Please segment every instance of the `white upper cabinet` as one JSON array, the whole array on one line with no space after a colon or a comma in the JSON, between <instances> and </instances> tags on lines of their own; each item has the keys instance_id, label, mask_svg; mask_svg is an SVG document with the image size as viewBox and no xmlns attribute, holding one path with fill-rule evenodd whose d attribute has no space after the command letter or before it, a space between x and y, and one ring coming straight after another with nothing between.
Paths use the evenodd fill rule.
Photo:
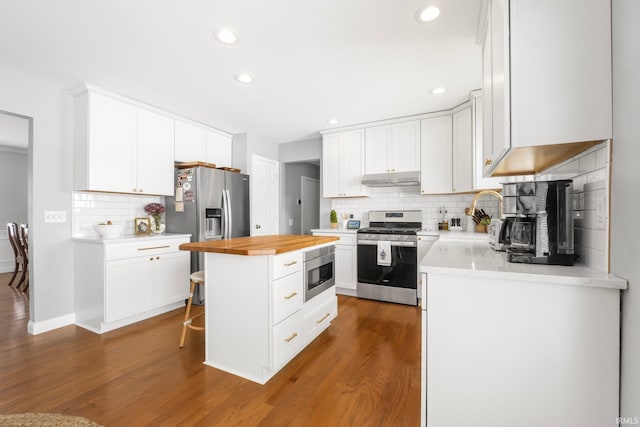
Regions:
<instances>
[{"instance_id":1,"label":"white upper cabinet","mask_svg":"<svg viewBox=\"0 0 640 427\"><path fill-rule=\"evenodd\" d=\"M175 120L175 162L205 161L206 157L207 137L205 128L183 121Z\"/></svg>"},{"instance_id":2,"label":"white upper cabinet","mask_svg":"<svg viewBox=\"0 0 640 427\"><path fill-rule=\"evenodd\" d=\"M172 195L174 178L173 168L174 158L174 120L156 113L138 109L138 158L137 165L138 177L137 181L138 193Z\"/></svg>"},{"instance_id":3,"label":"white upper cabinet","mask_svg":"<svg viewBox=\"0 0 640 427\"><path fill-rule=\"evenodd\" d=\"M558 0L490 0L485 15L483 49L483 93L485 174L492 173L502 175L532 173L572 156L602 140L612 138L611 6L611 0L563 0L560 8ZM557 144L574 144L558 151Z\"/></svg>"},{"instance_id":4,"label":"white upper cabinet","mask_svg":"<svg viewBox=\"0 0 640 427\"><path fill-rule=\"evenodd\" d=\"M501 188L501 184L505 177L485 177L483 173L485 157L483 151L483 117L484 99L480 90L472 91L471 97L472 127L473 149L473 184L474 190L497 189Z\"/></svg>"},{"instance_id":5,"label":"white upper cabinet","mask_svg":"<svg viewBox=\"0 0 640 427\"><path fill-rule=\"evenodd\" d=\"M323 197L327 198L336 197L359 197L366 196L365 190L361 183L364 167L364 129L330 134L323 136L322 174L323 178Z\"/></svg>"},{"instance_id":6,"label":"white upper cabinet","mask_svg":"<svg viewBox=\"0 0 640 427\"><path fill-rule=\"evenodd\" d=\"M220 133L208 130L206 133L206 163L212 163L219 167L232 167L232 137L228 135L224 135Z\"/></svg>"},{"instance_id":7,"label":"white upper cabinet","mask_svg":"<svg viewBox=\"0 0 640 427\"><path fill-rule=\"evenodd\" d=\"M373 174L395 172L417 171L421 168L419 162L420 150L420 122L416 120L408 122L365 128L365 174Z\"/></svg>"},{"instance_id":8,"label":"white upper cabinet","mask_svg":"<svg viewBox=\"0 0 640 427\"><path fill-rule=\"evenodd\" d=\"M452 115L453 134L452 145L453 150L452 155L452 192L470 192L474 190L473 173L473 130L472 113L471 104Z\"/></svg>"},{"instance_id":9,"label":"white upper cabinet","mask_svg":"<svg viewBox=\"0 0 640 427\"><path fill-rule=\"evenodd\" d=\"M173 120L145 109L92 87L87 86L75 95L74 164L74 189L79 190L168 195L172 194L173 149Z\"/></svg>"},{"instance_id":10,"label":"white upper cabinet","mask_svg":"<svg viewBox=\"0 0 640 427\"><path fill-rule=\"evenodd\" d=\"M421 120L421 148L420 153L421 189L422 194L452 193L452 115L446 115L438 117L425 119Z\"/></svg>"}]
</instances>

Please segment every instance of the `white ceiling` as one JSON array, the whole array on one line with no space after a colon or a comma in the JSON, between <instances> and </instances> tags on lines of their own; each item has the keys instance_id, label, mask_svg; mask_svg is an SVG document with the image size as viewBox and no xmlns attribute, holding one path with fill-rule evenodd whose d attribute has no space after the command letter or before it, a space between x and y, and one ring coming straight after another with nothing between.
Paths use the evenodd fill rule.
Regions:
<instances>
[{"instance_id":1,"label":"white ceiling","mask_svg":"<svg viewBox=\"0 0 640 427\"><path fill-rule=\"evenodd\" d=\"M475 0L107 0L0 0L0 57L4 64L55 76L67 87L86 81L233 133L246 132L260 140L280 143L312 138L318 130L329 128L326 119L337 117L342 126L447 109L465 101L469 91L481 87L481 49L474 43L481 0ZM231 47L213 40L212 32L222 26L232 28L239 35L239 43ZM441 8L441 17L430 23L417 23L415 12L428 5L435 5ZM248 85L237 83L233 77L242 71L254 75L255 83ZM428 92L438 85L449 89L444 95L432 95Z\"/></svg>"}]
</instances>

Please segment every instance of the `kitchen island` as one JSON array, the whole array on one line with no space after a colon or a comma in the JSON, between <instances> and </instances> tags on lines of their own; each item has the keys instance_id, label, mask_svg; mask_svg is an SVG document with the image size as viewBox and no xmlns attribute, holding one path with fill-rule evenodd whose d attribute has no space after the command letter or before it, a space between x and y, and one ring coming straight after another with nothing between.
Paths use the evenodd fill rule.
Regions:
<instances>
[{"instance_id":1,"label":"kitchen island","mask_svg":"<svg viewBox=\"0 0 640 427\"><path fill-rule=\"evenodd\" d=\"M437 241L421 262L420 269L426 284L423 290L423 425L444 427L464 425L487 426L513 426L578 425L587 427L614 425L618 412L619 364L620 290L626 288L626 281L579 264L571 267L508 263L504 252L493 251L486 241Z\"/></svg>"},{"instance_id":2,"label":"kitchen island","mask_svg":"<svg viewBox=\"0 0 640 427\"><path fill-rule=\"evenodd\" d=\"M180 250L204 252L205 292L205 364L259 383L264 384L324 330L337 315L337 301L334 285L313 298L304 301L304 252L335 244L336 237L323 237L284 235L247 237L212 241L187 243L180 246Z\"/></svg>"}]
</instances>

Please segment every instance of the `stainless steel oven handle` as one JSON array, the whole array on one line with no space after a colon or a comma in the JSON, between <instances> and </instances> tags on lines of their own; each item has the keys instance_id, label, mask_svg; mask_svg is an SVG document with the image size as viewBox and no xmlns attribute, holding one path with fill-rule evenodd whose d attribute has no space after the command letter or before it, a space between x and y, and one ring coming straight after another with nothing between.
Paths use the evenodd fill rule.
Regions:
<instances>
[{"instance_id":1,"label":"stainless steel oven handle","mask_svg":"<svg viewBox=\"0 0 640 427\"><path fill-rule=\"evenodd\" d=\"M391 242L391 246L402 247L417 247L417 242L392 241ZM378 242L379 241L371 240L360 240L356 243L359 245L362 245L377 246Z\"/></svg>"}]
</instances>

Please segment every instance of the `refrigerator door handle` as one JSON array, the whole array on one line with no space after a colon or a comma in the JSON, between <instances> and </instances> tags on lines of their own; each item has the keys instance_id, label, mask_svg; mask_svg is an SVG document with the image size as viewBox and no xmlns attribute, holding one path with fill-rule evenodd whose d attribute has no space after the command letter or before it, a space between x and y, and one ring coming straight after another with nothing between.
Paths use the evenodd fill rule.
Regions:
<instances>
[{"instance_id":1,"label":"refrigerator door handle","mask_svg":"<svg viewBox=\"0 0 640 427\"><path fill-rule=\"evenodd\" d=\"M227 201L227 205L228 225L228 238L231 238L231 234L233 229L233 218L231 205L230 194L228 189L225 189Z\"/></svg>"},{"instance_id":2,"label":"refrigerator door handle","mask_svg":"<svg viewBox=\"0 0 640 427\"><path fill-rule=\"evenodd\" d=\"M222 203L221 201L222 209L222 239L227 239L228 237L228 225L227 204L225 190L222 190Z\"/></svg>"}]
</instances>

